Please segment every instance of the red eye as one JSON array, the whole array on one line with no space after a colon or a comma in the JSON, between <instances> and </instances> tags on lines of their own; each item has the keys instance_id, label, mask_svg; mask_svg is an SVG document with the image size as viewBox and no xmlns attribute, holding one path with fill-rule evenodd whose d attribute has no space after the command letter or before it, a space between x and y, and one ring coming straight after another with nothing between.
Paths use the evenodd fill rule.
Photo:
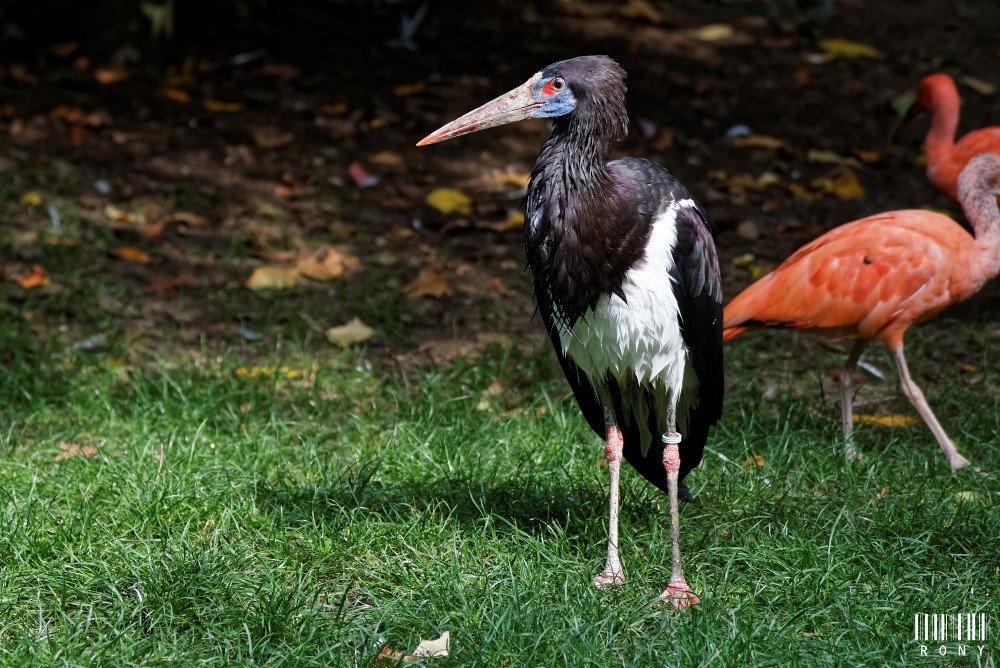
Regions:
<instances>
[{"instance_id":1,"label":"red eye","mask_svg":"<svg viewBox=\"0 0 1000 668\"><path fill-rule=\"evenodd\" d=\"M565 82L562 78L556 77L548 82L540 91L541 95L546 96L550 96L554 95L565 88Z\"/></svg>"}]
</instances>

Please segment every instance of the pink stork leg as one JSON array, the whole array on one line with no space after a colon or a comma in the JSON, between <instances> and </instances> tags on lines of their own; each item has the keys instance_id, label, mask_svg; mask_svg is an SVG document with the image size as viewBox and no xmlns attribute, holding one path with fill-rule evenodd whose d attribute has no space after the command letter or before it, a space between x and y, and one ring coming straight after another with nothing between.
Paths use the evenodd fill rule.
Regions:
<instances>
[{"instance_id":1,"label":"pink stork leg","mask_svg":"<svg viewBox=\"0 0 1000 668\"><path fill-rule=\"evenodd\" d=\"M970 461L959 453L955 445L948 436L932 411L920 389L910 376L903 351L902 345L893 349L899 375L904 393L919 413L934 435L944 453L948 459L952 472L956 471L969 465Z\"/></svg>"},{"instance_id":2,"label":"pink stork leg","mask_svg":"<svg viewBox=\"0 0 1000 668\"><path fill-rule=\"evenodd\" d=\"M672 551L672 568L671 577L666 588L659 598L679 610L699 603L699 599L693 592L684 577L681 565L679 541L678 480L680 465L679 444L682 440L680 434L675 431L675 409L672 404L668 410L667 431L662 438L664 445L663 461L668 477L668 491L670 511Z\"/></svg>"},{"instance_id":3,"label":"pink stork leg","mask_svg":"<svg viewBox=\"0 0 1000 668\"><path fill-rule=\"evenodd\" d=\"M867 343L864 339L857 339L845 363L840 375L842 419L843 432L846 446L846 456L848 460L861 460L861 454L856 450L853 439L852 382L852 378L858 361Z\"/></svg>"},{"instance_id":4,"label":"pink stork leg","mask_svg":"<svg viewBox=\"0 0 1000 668\"><path fill-rule=\"evenodd\" d=\"M623 436L616 422L612 403L606 391L602 390L599 395L604 411L606 430L606 445L605 450L609 473L609 519L607 557L604 569L594 579L594 585L600 587L625 583L625 574L618 555L619 478L623 447Z\"/></svg>"}]
</instances>

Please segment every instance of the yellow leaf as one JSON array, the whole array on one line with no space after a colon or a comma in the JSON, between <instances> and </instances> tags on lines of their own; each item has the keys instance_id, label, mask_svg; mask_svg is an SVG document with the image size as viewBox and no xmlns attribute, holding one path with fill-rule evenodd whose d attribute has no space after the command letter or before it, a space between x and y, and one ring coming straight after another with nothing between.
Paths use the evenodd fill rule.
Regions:
<instances>
[{"instance_id":1,"label":"yellow leaf","mask_svg":"<svg viewBox=\"0 0 1000 668\"><path fill-rule=\"evenodd\" d=\"M787 184L787 188L794 196L805 199L811 199L813 200L822 198L822 194L812 192L799 183L792 182Z\"/></svg>"},{"instance_id":2,"label":"yellow leaf","mask_svg":"<svg viewBox=\"0 0 1000 668\"><path fill-rule=\"evenodd\" d=\"M241 112L245 109L245 105L240 102L227 102L210 99L204 99L203 103L206 109L213 112L220 113L237 113Z\"/></svg>"},{"instance_id":3,"label":"yellow leaf","mask_svg":"<svg viewBox=\"0 0 1000 668\"><path fill-rule=\"evenodd\" d=\"M957 503L977 503L983 505L988 505L989 502L987 497L980 492L966 491L954 493L953 497Z\"/></svg>"},{"instance_id":4,"label":"yellow leaf","mask_svg":"<svg viewBox=\"0 0 1000 668\"><path fill-rule=\"evenodd\" d=\"M284 366L279 367L261 366L255 366L251 367L240 367L235 370L235 375L242 377L250 378L271 377L275 375L281 375L290 378L295 378L303 375L303 371Z\"/></svg>"},{"instance_id":5,"label":"yellow leaf","mask_svg":"<svg viewBox=\"0 0 1000 668\"><path fill-rule=\"evenodd\" d=\"M471 213L471 199L466 195L460 191L452 188L444 187L437 188L427 195L426 202L435 209L445 214L457 213L463 215L467 215Z\"/></svg>"},{"instance_id":6,"label":"yellow leaf","mask_svg":"<svg viewBox=\"0 0 1000 668\"><path fill-rule=\"evenodd\" d=\"M743 137L739 137L733 140L733 145L739 147L769 149L778 149L791 152L792 148L788 142L779 138L767 135L751 135Z\"/></svg>"},{"instance_id":7,"label":"yellow leaf","mask_svg":"<svg viewBox=\"0 0 1000 668\"><path fill-rule=\"evenodd\" d=\"M906 415L875 415L855 414L853 417L853 422L874 426L893 428L905 428L919 424L919 420L914 417Z\"/></svg>"},{"instance_id":8,"label":"yellow leaf","mask_svg":"<svg viewBox=\"0 0 1000 668\"><path fill-rule=\"evenodd\" d=\"M149 254L135 247L123 246L111 250L110 253L113 256L130 262L142 264L148 263L151 259Z\"/></svg>"},{"instance_id":9,"label":"yellow leaf","mask_svg":"<svg viewBox=\"0 0 1000 668\"><path fill-rule=\"evenodd\" d=\"M628 0L627 4L621 11L622 15L627 18L636 19L644 19L655 24L661 23L665 20L663 14L648 0Z\"/></svg>"},{"instance_id":10,"label":"yellow leaf","mask_svg":"<svg viewBox=\"0 0 1000 668\"><path fill-rule=\"evenodd\" d=\"M526 188L530 179L530 172L495 171L493 177L494 183L501 186L507 186L522 189Z\"/></svg>"},{"instance_id":11,"label":"yellow leaf","mask_svg":"<svg viewBox=\"0 0 1000 668\"><path fill-rule=\"evenodd\" d=\"M747 252L733 258L732 260L732 264L737 267L747 267L754 263L756 259L753 253Z\"/></svg>"},{"instance_id":12,"label":"yellow leaf","mask_svg":"<svg viewBox=\"0 0 1000 668\"><path fill-rule=\"evenodd\" d=\"M244 285L251 290L284 289L292 288L298 283L300 274L299 269L270 265L264 265L256 268Z\"/></svg>"},{"instance_id":13,"label":"yellow leaf","mask_svg":"<svg viewBox=\"0 0 1000 668\"><path fill-rule=\"evenodd\" d=\"M813 186L821 189L834 195L840 199L858 199L863 197L865 191L853 171L849 169L845 169L834 179L817 179L812 182Z\"/></svg>"},{"instance_id":14,"label":"yellow leaf","mask_svg":"<svg viewBox=\"0 0 1000 668\"><path fill-rule=\"evenodd\" d=\"M450 294L451 291L447 284L447 278L445 268L440 262L433 262L421 270L419 274L403 288L404 293L411 298L431 297L438 298Z\"/></svg>"},{"instance_id":15,"label":"yellow leaf","mask_svg":"<svg viewBox=\"0 0 1000 668\"><path fill-rule=\"evenodd\" d=\"M26 206L37 207L42 204L42 196L36 191L26 191L20 198L20 202Z\"/></svg>"},{"instance_id":16,"label":"yellow leaf","mask_svg":"<svg viewBox=\"0 0 1000 668\"><path fill-rule=\"evenodd\" d=\"M366 341L374 334L374 330L361 321L359 318L354 318L346 324L328 329L326 333L326 337L329 342L340 347L345 347L351 344Z\"/></svg>"},{"instance_id":17,"label":"yellow leaf","mask_svg":"<svg viewBox=\"0 0 1000 668\"><path fill-rule=\"evenodd\" d=\"M752 455L745 460L742 465L743 469L749 471L760 470L764 468L766 462L763 456L759 455Z\"/></svg>"},{"instance_id":18,"label":"yellow leaf","mask_svg":"<svg viewBox=\"0 0 1000 668\"><path fill-rule=\"evenodd\" d=\"M997 88L995 84L967 75L963 75L958 78L958 82L971 89L982 96L992 96L996 94Z\"/></svg>"},{"instance_id":19,"label":"yellow leaf","mask_svg":"<svg viewBox=\"0 0 1000 668\"><path fill-rule=\"evenodd\" d=\"M882 51L868 44L841 39L825 39L819 41L819 46L826 54L832 58L840 57L853 58L863 58L884 59L885 55Z\"/></svg>"},{"instance_id":20,"label":"yellow leaf","mask_svg":"<svg viewBox=\"0 0 1000 668\"><path fill-rule=\"evenodd\" d=\"M732 38L735 32L731 25L727 24L715 23L717 24L709 24L696 29L689 30L688 34L695 39L707 42L712 42L724 40Z\"/></svg>"}]
</instances>

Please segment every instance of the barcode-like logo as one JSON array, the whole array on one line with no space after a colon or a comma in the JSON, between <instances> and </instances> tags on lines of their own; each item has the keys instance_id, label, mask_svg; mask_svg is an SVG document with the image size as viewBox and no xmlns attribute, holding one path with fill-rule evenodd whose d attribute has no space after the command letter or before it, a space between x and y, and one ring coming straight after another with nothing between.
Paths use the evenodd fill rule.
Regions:
<instances>
[{"instance_id":1,"label":"barcode-like logo","mask_svg":"<svg viewBox=\"0 0 1000 668\"><path fill-rule=\"evenodd\" d=\"M918 613L914 615L914 640L926 642L987 642L988 619L986 613L922 614Z\"/></svg>"},{"instance_id":2,"label":"barcode-like logo","mask_svg":"<svg viewBox=\"0 0 1000 668\"><path fill-rule=\"evenodd\" d=\"M987 644L990 631L991 621L986 613L915 613L913 624L913 640L920 643L920 656L938 655L942 656L951 655L965 656L969 653L982 656Z\"/></svg>"}]
</instances>

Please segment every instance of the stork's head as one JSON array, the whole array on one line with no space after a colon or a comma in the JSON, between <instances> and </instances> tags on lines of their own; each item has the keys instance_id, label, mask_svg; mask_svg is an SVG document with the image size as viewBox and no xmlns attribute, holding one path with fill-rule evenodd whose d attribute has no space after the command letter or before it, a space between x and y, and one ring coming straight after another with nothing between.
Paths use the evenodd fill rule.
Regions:
<instances>
[{"instance_id":1,"label":"stork's head","mask_svg":"<svg viewBox=\"0 0 1000 668\"><path fill-rule=\"evenodd\" d=\"M553 118L583 113L584 108L612 135L608 138L617 141L623 138L627 129L627 116L624 110L625 72L615 61L606 56L584 56L554 63L535 74L522 85L447 124L418 142L417 146L435 143L488 128L532 118Z\"/></svg>"}]
</instances>

